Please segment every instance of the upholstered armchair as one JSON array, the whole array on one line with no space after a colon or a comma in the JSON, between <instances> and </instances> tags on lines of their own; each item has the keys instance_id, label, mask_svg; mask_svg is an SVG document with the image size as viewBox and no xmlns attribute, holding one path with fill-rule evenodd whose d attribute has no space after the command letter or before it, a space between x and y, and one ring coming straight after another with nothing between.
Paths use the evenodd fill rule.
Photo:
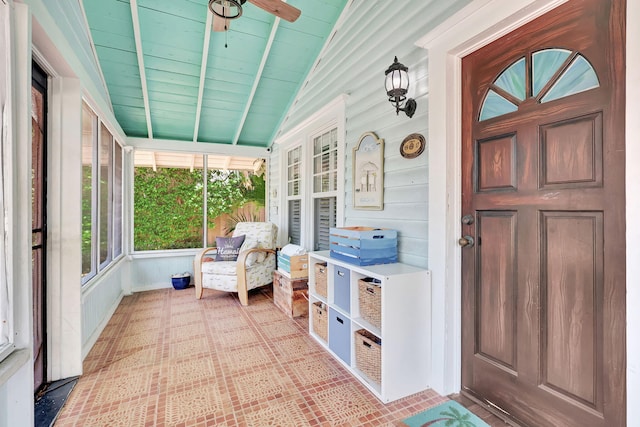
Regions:
<instances>
[{"instance_id":1,"label":"upholstered armchair","mask_svg":"<svg viewBox=\"0 0 640 427\"><path fill-rule=\"evenodd\" d=\"M205 248L196 255L194 261L194 271L196 298L201 299L205 288L228 292L237 292L241 305L248 306L248 291L252 289L270 284L273 280L273 273L276 268L276 257L275 252L277 236L277 226L269 222L238 222L232 236L239 239L244 235L244 240L240 247L236 249L237 257L235 261L225 260L219 256L224 252L220 246L220 239L218 239L218 248Z\"/></svg>"}]
</instances>

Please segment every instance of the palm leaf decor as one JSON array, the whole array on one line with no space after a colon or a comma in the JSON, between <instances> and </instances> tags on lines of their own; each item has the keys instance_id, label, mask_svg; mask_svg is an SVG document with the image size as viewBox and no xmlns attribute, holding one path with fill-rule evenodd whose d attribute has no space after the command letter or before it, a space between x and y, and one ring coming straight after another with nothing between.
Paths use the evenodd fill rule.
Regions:
<instances>
[{"instance_id":1,"label":"palm leaf decor","mask_svg":"<svg viewBox=\"0 0 640 427\"><path fill-rule=\"evenodd\" d=\"M409 427L489 427L486 423L455 401L448 401L435 407L403 420L404 424Z\"/></svg>"}]
</instances>

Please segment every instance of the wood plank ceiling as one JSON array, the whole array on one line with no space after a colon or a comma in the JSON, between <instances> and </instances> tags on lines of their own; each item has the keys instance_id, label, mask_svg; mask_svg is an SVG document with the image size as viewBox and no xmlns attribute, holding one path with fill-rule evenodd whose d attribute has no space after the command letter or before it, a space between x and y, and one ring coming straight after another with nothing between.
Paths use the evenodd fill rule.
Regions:
<instances>
[{"instance_id":1,"label":"wood plank ceiling","mask_svg":"<svg viewBox=\"0 0 640 427\"><path fill-rule=\"evenodd\" d=\"M244 4L242 16L230 22L229 32L212 32L212 14L208 8L208 0L83 0L83 5L98 58L115 116L125 133L130 137L257 147L269 147L287 111L322 49L348 0L291 0L287 2L302 11L301 17L292 23L279 19L248 2Z\"/></svg>"}]
</instances>

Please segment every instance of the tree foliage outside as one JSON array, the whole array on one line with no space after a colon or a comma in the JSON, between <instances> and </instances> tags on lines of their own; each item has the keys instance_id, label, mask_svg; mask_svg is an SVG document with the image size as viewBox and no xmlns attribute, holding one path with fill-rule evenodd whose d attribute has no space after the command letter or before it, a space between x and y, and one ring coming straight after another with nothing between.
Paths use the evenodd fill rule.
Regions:
<instances>
[{"instance_id":1,"label":"tree foliage outside","mask_svg":"<svg viewBox=\"0 0 640 427\"><path fill-rule=\"evenodd\" d=\"M92 252L92 169L91 165L83 165L82 194L82 277L91 272L92 264L91 258Z\"/></svg>"},{"instance_id":2,"label":"tree foliage outside","mask_svg":"<svg viewBox=\"0 0 640 427\"><path fill-rule=\"evenodd\" d=\"M160 168L155 171L151 168L136 167L134 175L134 250L148 250L177 249L203 247L203 222L204 196L203 171L178 168ZM263 177L240 171L230 171L212 170L208 172L207 187L207 223L209 227L213 226L218 216L227 213L231 213L249 201L254 201L263 207L265 195L265 185Z\"/></svg>"}]
</instances>

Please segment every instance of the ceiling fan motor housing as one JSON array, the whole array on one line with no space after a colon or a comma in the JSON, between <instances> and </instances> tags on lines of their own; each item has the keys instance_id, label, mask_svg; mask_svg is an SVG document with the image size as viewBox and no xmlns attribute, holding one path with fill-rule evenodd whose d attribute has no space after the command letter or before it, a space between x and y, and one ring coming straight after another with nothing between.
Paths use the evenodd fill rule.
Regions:
<instances>
[{"instance_id":1,"label":"ceiling fan motor housing","mask_svg":"<svg viewBox=\"0 0 640 427\"><path fill-rule=\"evenodd\" d=\"M242 14L242 6L247 0L209 0L209 8L213 14L219 17L229 20L235 19L239 18Z\"/></svg>"}]
</instances>

